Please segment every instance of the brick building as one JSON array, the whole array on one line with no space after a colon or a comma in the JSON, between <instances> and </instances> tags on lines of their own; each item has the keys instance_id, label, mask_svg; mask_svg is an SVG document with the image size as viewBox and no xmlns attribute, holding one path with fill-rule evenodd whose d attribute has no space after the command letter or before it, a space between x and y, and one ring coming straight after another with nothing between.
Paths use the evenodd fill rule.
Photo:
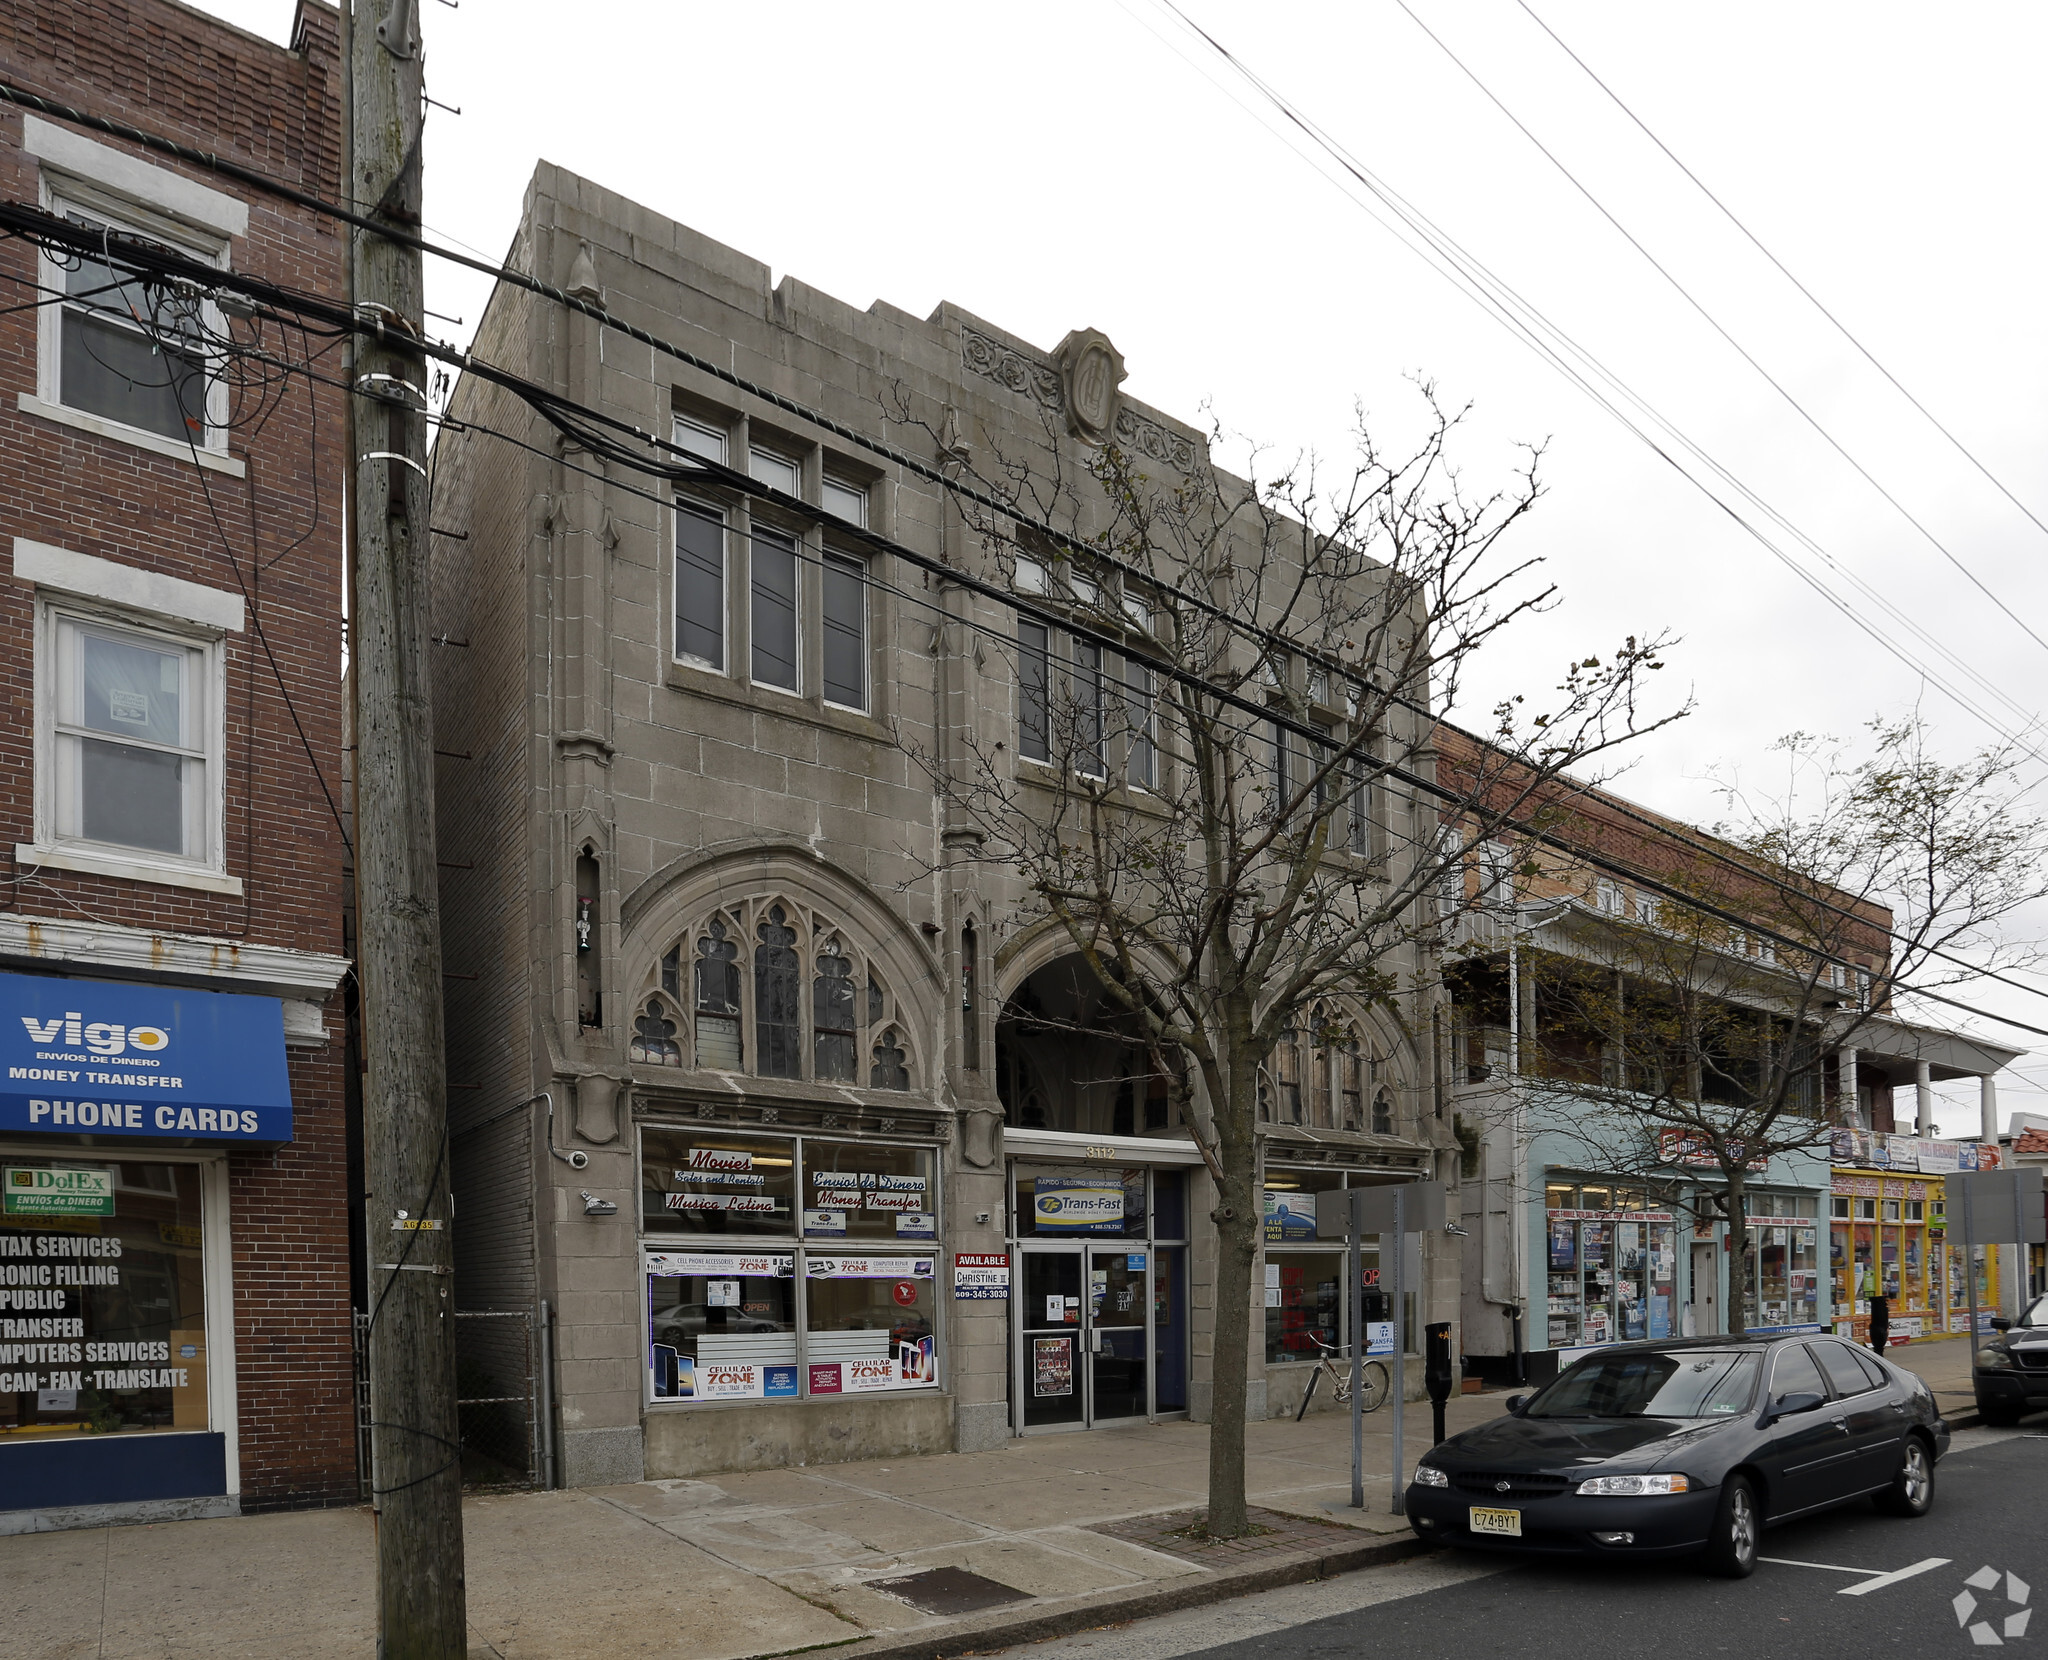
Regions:
<instances>
[{"instance_id":1,"label":"brick building","mask_svg":"<svg viewBox=\"0 0 2048 1660\"><path fill-rule=\"evenodd\" d=\"M0 1054L0 1531L338 1502L356 1493L350 1390L349 1185L342 1040L344 844L331 803L341 763L339 405L333 390L238 357L257 325L230 309L14 238L0 243L0 749ZM0 11L0 76L29 93L206 149L327 199L340 195L338 14L305 0L288 50L167 0L45 0ZM122 140L0 103L0 198L332 297L342 293L345 243L329 222ZM273 325L264 349L289 354Z\"/></svg>"},{"instance_id":2,"label":"brick building","mask_svg":"<svg viewBox=\"0 0 2048 1660\"><path fill-rule=\"evenodd\" d=\"M559 1474L569 1485L998 1444L1009 1435L1209 1412L1219 1366L1243 1366L1252 1416L1293 1411L1340 1313L1338 1254L1314 1238L1310 1193L1454 1171L1437 1111L1426 995L1339 1010L1278 1049L1258 1138L1266 1205L1247 1354L1215 1354L1214 1188L1200 1154L1057 927L1026 909L1019 879L968 852L976 838L917 757L979 755L1039 813L1078 775L1147 810L1172 745L1101 722L1103 659L1058 624L1081 607L1122 627L1163 601L1081 558L996 559L932 469L964 454L1009 457L1041 479L1083 478L1108 435L1167 479L1208 465L1199 432L1116 392L1121 360L1090 330L1050 354L948 304L920 319L881 302L862 312L574 175L543 164L532 181L511 262L734 369L788 405L672 359L508 284L495 292L477 333L476 355L733 471L672 493L555 432L514 396L465 378L435 456L436 540L436 726L459 1296L467 1307L553 1308ZM1356 817L1353 842L1409 858L1416 803L1398 790ZM1292 664L1288 683L1333 733L1347 720L1345 687ZM1422 1319L1454 1307L1454 1271L1432 1239ZM830 424L932 458L920 471L850 441ZM1011 587L970 593L912 556ZM1104 509L1082 498L1074 535L1094 536ZM1065 749L1056 700L1087 730ZM1423 982L1412 951L1393 965L1404 987ZM731 485L737 474L777 490L773 503ZM1042 596L1032 622L1005 598Z\"/></svg>"}]
</instances>

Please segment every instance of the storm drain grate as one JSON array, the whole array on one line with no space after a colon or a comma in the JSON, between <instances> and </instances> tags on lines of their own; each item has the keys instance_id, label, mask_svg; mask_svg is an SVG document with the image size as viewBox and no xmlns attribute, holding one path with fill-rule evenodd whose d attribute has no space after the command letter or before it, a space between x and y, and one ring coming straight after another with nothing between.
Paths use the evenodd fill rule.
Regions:
<instances>
[{"instance_id":1,"label":"storm drain grate","mask_svg":"<svg viewBox=\"0 0 2048 1660\"><path fill-rule=\"evenodd\" d=\"M962 1615L1028 1599L1030 1595L958 1567L941 1567L908 1575L864 1581L866 1585L931 1615Z\"/></svg>"}]
</instances>

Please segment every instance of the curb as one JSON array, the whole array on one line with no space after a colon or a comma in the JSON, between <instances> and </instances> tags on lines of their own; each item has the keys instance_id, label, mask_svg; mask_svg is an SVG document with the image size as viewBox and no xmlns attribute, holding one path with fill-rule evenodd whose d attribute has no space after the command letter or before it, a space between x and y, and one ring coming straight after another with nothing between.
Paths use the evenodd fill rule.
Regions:
<instances>
[{"instance_id":1,"label":"curb","mask_svg":"<svg viewBox=\"0 0 2048 1660\"><path fill-rule=\"evenodd\" d=\"M1330 1578L1357 1569L1386 1564L1426 1552L1424 1543L1410 1534L1386 1537L1188 1581L1183 1580L1129 1594L1101 1593L1035 1612L1004 1611L893 1636L821 1646L821 1652L854 1660L943 1660L1226 1601L1251 1593Z\"/></svg>"}]
</instances>

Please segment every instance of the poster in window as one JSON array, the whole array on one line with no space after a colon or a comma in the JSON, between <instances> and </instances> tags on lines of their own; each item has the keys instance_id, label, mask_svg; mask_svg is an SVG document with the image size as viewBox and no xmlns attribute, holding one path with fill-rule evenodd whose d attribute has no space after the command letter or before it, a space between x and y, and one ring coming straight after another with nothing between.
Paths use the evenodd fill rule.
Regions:
<instances>
[{"instance_id":1,"label":"poster in window","mask_svg":"<svg viewBox=\"0 0 2048 1660\"><path fill-rule=\"evenodd\" d=\"M1034 1338L1034 1365L1033 1394L1038 1397L1064 1397L1073 1394L1073 1338L1063 1336Z\"/></svg>"},{"instance_id":2,"label":"poster in window","mask_svg":"<svg viewBox=\"0 0 2048 1660\"><path fill-rule=\"evenodd\" d=\"M1549 1227L1549 1266L1555 1270L1570 1270L1576 1266L1576 1228L1573 1222L1552 1220Z\"/></svg>"}]
</instances>

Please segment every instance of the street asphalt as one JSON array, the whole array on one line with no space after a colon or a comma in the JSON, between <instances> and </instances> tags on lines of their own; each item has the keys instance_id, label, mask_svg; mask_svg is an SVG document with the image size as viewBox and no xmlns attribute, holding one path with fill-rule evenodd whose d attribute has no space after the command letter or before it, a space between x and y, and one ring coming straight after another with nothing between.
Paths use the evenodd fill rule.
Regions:
<instances>
[{"instance_id":1,"label":"street asphalt","mask_svg":"<svg viewBox=\"0 0 2048 1660\"><path fill-rule=\"evenodd\" d=\"M2048 1563L2048 1415L2034 1415L2015 1430L1964 1429L1938 1468L1936 1504L1918 1521L1884 1517L1862 1502L1767 1532L1763 1563L1747 1581L1712 1580L1690 1563L1529 1561L1474 1552L1447 1552L1331 1580L1013 1650L1019 1660L1168 1660L1182 1655L1211 1660L1353 1660L1361 1654L1518 1660L1584 1660L1590 1655L1651 1651L1743 1656L1745 1660L1831 1660L1905 1651L1935 1659L2000 1647L2023 1655L2048 1649ZM1913 1567L1920 1571L1882 1583L1871 1582Z\"/></svg>"}]
</instances>

